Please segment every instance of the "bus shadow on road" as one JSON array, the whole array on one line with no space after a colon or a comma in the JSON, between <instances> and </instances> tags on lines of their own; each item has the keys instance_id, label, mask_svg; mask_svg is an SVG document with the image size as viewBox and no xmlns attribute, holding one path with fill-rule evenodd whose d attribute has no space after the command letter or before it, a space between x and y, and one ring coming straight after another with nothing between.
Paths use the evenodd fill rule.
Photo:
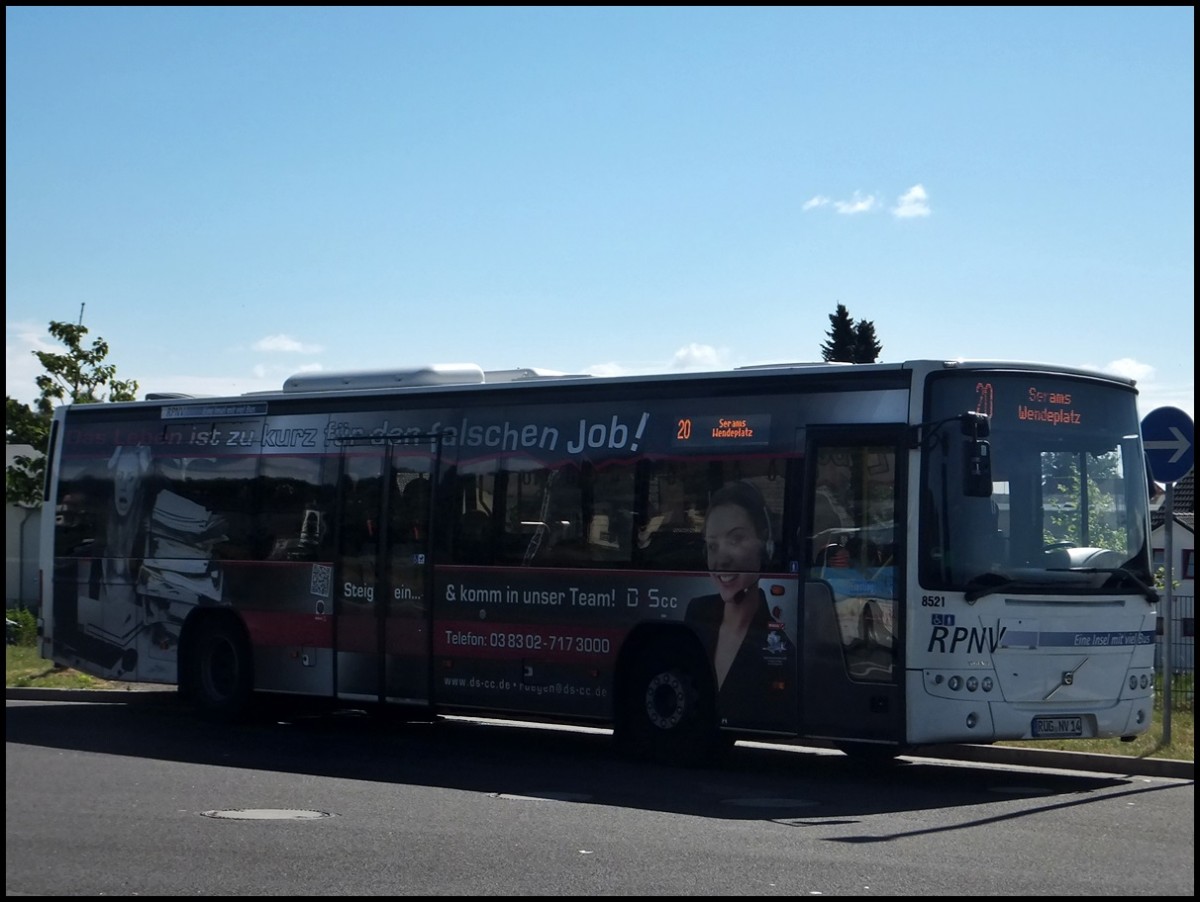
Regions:
<instances>
[{"instance_id":1,"label":"bus shadow on road","mask_svg":"<svg viewBox=\"0 0 1200 902\"><path fill-rule=\"evenodd\" d=\"M1085 801L1089 793L1120 787L1144 791L1132 778L1048 770L1016 769L923 759L866 763L829 750L751 743L737 743L713 766L688 768L632 761L619 754L608 731L469 718L405 717L346 709L299 708L228 725L205 722L168 694L159 701L128 704L10 701L6 706L6 741L45 748L389 784L434 787L509 797L534 798L729 819L850 819L877 814L1008 802L1019 796Z\"/></svg>"}]
</instances>

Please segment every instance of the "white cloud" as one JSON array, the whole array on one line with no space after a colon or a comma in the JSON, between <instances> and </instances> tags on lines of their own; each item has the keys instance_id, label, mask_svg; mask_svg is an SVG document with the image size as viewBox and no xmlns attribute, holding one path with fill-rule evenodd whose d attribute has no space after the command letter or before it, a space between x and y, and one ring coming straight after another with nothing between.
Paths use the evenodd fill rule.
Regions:
<instances>
[{"instance_id":1,"label":"white cloud","mask_svg":"<svg viewBox=\"0 0 1200 902\"><path fill-rule=\"evenodd\" d=\"M896 218L909 218L930 216L931 212L928 202L928 194L922 184L916 184L899 197L897 204L891 211Z\"/></svg>"},{"instance_id":2,"label":"white cloud","mask_svg":"<svg viewBox=\"0 0 1200 902\"><path fill-rule=\"evenodd\" d=\"M63 346L52 339L44 328L27 322L6 322L6 395L24 404L32 404L39 396L35 381L38 376L45 374L45 370L35 356L34 351L64 352Z\"/></svg>"},{"instance_id":3,"label":"white cloud","mask_svg":"<svg viewBox=\"0 0 1200 902\"><path fill-rule=\"evenodd\" d=\"M284 334L278 334L264 337L253 344L253 349L257 351L310 354L319 353L324 349L320 346L313 344L305 344L296 339Z\"/></svg>"},{"instance_id":4,"label":"white cloud","mask_svg":"<svg viewBox=\"0 0 1200 902\"><path fill-rule=\"evenodd\" d=\"M855 191L850 201L834 201L834 208L840 213L846 215L853 215L870 211L877 206L877 201L874 195L863 196L860 191Z\"/></svg>"},{"instance_id":5,"label":"white cloud","mask_svg":"<svg viewBox=\"0 0 1200 902\"><path fill-rule=\"evenodd\" d=\"M726 349L722 349L707 345L695 343L691 343L676 351L667 369L674 371L700 371L727 368L728 353Z\"/></svg>"},{"instance_id":6,"label":"white cloud","mask_svg":"<svg viewBox=\"0 0 1200 902\"><path fill-rule=\"evenodd\" d=\"M1151 365L1140 362L1131 358L1122 358L1111 362L1105 366L1100 368L1105 372L1133 379L1139 382L1153 380L1155 373L1155 368Z\"/></svg>"},{"instance_id":7,"label":"white cloud","mask_svg":"<svg viewBox=\"0 0 1200 902\"><path fill-rule=\"evenodd\" d=\"M840 214L851 215L872 211L878 207L878 202L875 195L863 195L862 192L855 190L850 200L835 200L823 195L816 195L802 205L802 210L807 211L824 207L831 206Z\"/></svg>"},{"instance_id":8,"label":"white cloud","mask_svg":"<svg viewBox=\"0 0 1200 902\"><path fill-rule=\"evenodd\" d=\"M150 393L175 392L200 396L233 396L250 392L280 389L286 378L297 372L297 366L261 365L251 366L250 375L242 374L227 376L157 374L140 372L131 376L139 383L138 394L141 398ZM44 328L21 322L8 322L6 326L6 395L24 404L33 404L37 399L36 377L46 374L33 351L64 352L63 346L52 338ZM256 350L313 353L320 349L304 345L286 336L271 336L255 344ZM118 376L126 375L119 367Z\"/></svg>"},{"instance_id":9,"label":"white cloud","mask_svg":"<svg viewBox=\"0 0 1200 902\"><path fill-rule=\"evenodd\" d=\"M594 364L583 368L581 372L586 375L601 377L629 375L633 372L623 365L615 362L609 362L607 363Z\"/></svg>"},{"instance_id":10,"label":"white cloud","mask_svg":"<svg viewBox=\"0 0 1200 902\"><path fill-rule=\"evenodd\" d=\"M640 366L633 366L616 362L611 362L589 365L581 371L594 376L620 376L643 375L672 372L699 372L730 369L729 350L693 342L678 349L667 362Z\"/></svg>"},{"instance_id":11,"label":"white cloud","mask_svg":"<svg viewBox=\"0 0 1200 902\"><path fill-rule=\"evenodd\" d=\"M802 210L807 211L831 205L836 212L845 215L853 215L870 212L880 209L882 205L876 194L864 194L856 189L849 200L833 200L823 195L816 195L803 204ZM907 218L924 217L932 214L928 201L928 195L923 185L917 183L899 197L891 212L897 218Z\"/></svg>"},{"instance_id":12,"label":"white cloud","mask_svg":"<svg viewBox=\"0 0 1200 902\"><path fill-rule=\"evenodd\" d=\"M1176 407L1194 418L1194 382L1182 382L1163 381L1156 366L1131 358L1120 358L1102 366L1088 362L1080 365L1086 369L1093 369L1134 380L1138 393L1138 414L1143 417L1151 411L1161 407Z\"/></svg>"}]
</instances>

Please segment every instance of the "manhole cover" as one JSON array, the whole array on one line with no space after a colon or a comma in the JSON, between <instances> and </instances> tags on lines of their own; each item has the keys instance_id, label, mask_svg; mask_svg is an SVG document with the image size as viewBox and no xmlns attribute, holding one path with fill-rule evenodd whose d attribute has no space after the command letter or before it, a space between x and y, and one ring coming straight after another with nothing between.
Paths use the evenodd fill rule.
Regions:
<instances>
[{"instance_id":1,"label":"manhole cover","mask_svg":"<svg viewBox=\"0 0 1200 902\"><path fill-rule=\"evenodd\" d=\"M332 813L315 810L288 809L223 809L202 812L202 816L218 819L259 820L308 820L332 817Z\"/></svg>"}]
</instances>

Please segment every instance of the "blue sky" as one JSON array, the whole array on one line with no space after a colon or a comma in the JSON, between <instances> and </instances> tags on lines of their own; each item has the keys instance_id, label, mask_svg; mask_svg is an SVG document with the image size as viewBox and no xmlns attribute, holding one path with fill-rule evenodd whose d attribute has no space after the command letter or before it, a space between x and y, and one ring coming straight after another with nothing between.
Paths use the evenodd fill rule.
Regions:
<instances>
[{"instance_id":1,"label":"blue sky","mask_svg":"<svg viewBox=\"0 0 1200 902\"><path fill-rule=\"evenodd\" d=\"M6 394L30 402L50 320L82 322L110 346L109 362L145 390L221 394L275 388L297 371L367 369L458 362L603 374L712 369L767 362L818 360L836 305L875 324L884 362L918 358L1004 358L1096 367L1138 378L1143 414L1160 405L1194 411L1194 8L161 8L6 7Z\"/></svg>"}]
</instances>

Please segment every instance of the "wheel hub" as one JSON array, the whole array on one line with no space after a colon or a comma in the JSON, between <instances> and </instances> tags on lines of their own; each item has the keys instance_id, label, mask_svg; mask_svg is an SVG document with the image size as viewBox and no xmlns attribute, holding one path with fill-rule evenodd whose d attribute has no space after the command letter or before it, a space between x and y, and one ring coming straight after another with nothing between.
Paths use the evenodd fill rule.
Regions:
<instances>
[{"instance_id":1,"label":"wheel hub","mask_svg":"<svg viewBox=\"0 0 1200 902\"><path fill-rule=\"evenodd\" d=\"M656 727L666 730L674 728L682 721L686 708L686 698L684 686L678 677L672 673L660 673L650 680L646 690L645 705L648 718Z\"/></svg>"}]
</instances>

